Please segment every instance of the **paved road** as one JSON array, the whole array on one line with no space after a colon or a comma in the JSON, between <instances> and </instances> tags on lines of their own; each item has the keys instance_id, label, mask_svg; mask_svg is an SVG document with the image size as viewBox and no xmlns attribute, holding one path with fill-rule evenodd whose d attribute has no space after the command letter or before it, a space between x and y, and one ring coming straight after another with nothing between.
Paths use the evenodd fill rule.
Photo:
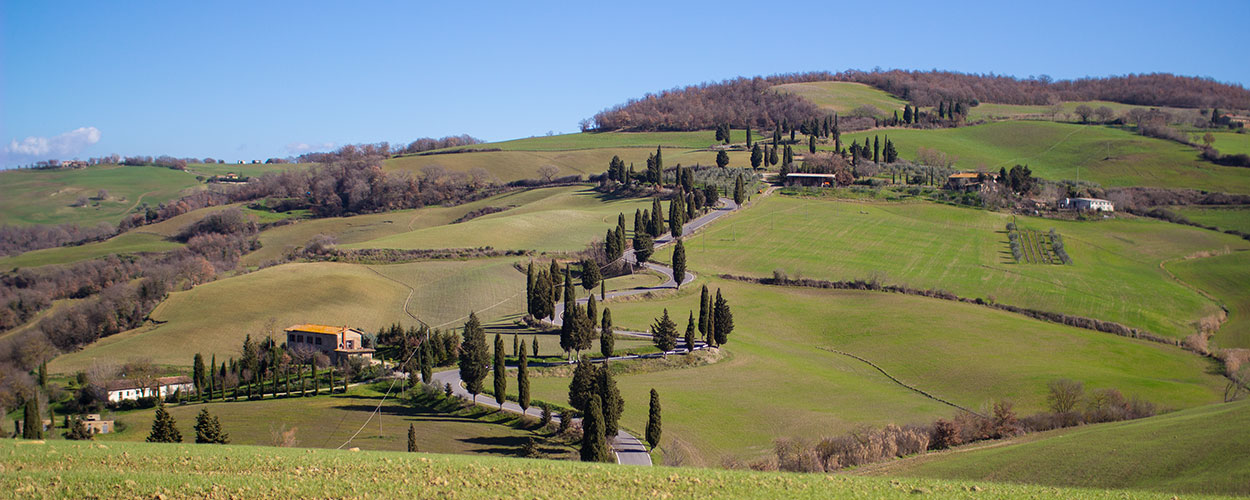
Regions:
<instances>
[{"instance_id":1,"label":"paved road","mask_svg":"<svg viewBox=\"0 0 1250 500\"><path fill-rule=\"evenodd\" d=\"M636 437L621 429L611 444L619 464L651 466L652 462L645 445ZM677 288L676 280L670 267L648 261L644 266L669 278L665 282L657 286L615 291L606 294L607 298L641 294L656 290ZM722 206L683 225L683 236L690 235L699 229L739 208L731 198L720 198ZM467 399L474 398L463 386L458 369L436 372L432 378L439 386L450 385L455 395ZM516 402L508 401L501 406L503 410L541 418L541 408L532 407L523 411ZM688 352L684 347L669 352L641 355L618 356L605 359L601 358L595 361L638 359ZM554 325L562 325L563 300L555 304ZM614 334L651 338L650 333L615 330ZM672 243L674 239L670 234L666 234L656 240L656 248ZM630 247L621 258L636 264L635 252ZM490 396L484 396L477 402L487 406L499 406ZM687 284L695 279L695 274L686 271L682 284ZM558 423L561 416L553 415L552 420ZM704 347L700 340L696 344L695 349ZM589 298L580 298L577 302L585 303Z\"/></svg>"}]
</instances>

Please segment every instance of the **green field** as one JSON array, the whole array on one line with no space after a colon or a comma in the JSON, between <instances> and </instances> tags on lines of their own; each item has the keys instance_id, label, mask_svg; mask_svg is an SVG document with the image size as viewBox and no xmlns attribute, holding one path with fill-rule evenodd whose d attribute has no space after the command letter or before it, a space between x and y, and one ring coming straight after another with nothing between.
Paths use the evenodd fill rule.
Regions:
<instances>
[{"instance_id":1,"label":"green field","mask_svg":"<svg viewBox=\"0 0 1250 500\"><path fill-rule=\"evenodd\" d=\"M476 168L483 168L501 182L508 182L521 179L539 179L538 169L548 165L558 167L557 177L572 175L586 176L605 172L612 157L619 156L627 165L633 163L636 171L645 171L647 155L655 153L655 145L634 147L596 147L602 141L593 139L563 139L568 143L586 142L589 149L558 150L552 145L544 145L540 140L536 150L526 150L524 144L510 146L518 149L513 150L400 157L387 160L383 167L389 171L407 171L415 175L421 175L424 167L437 165L454 172L467 172ZM716 152L683 148L664 148L662 152L665 166L684 165L715 165ZM749 151L735 151L729 153L732 166L749 166ZM688 133L713 138L713 132ZM691 141L682 137L679 141ZM607 139L620 138L614 136Z\"/></svg>"},{"instance_id":2,"label":"green field","mask_svg":"<svg viewBox=\"0 0 1250 500\"><path fill-rule=\"evenodd\" d=\"M626 213L627 225L632 228L633 214L636 209L651 209L651 199L612 199L583 186L544 189L534 194L518 198L518 208L482 216L460 224L438 225L342 246L349 248L371 248L430 249L492 246L497 249L528 249L542 251L574 251L583 249L589 242L602 239L608 229L615 227L619 213ZM507 203L508 199L499 199L500 203Z\"/></svg>"},{"instance_id":3,"label":"green field","mask_svg":"<svg viewBox=\"0 0 1250 500\"><path fill-rule=\"evenodd\" d=\"M849 82L808 82L778 85L771 88L775 90L800 96L822 109L834 111L845 116L858 107L866 105L876 108L881 116L886 117L892 116L897 110L901 119L903 107L907 102L876 88L864 84Z\"/></svg>"},{"instance_id":4,"label":"green field","mask_svg":"<svg viewBox=\"0 0 1250 500\"><path fill-rule=\"evenodd\" d=\"M1198 160L1197 149L1164 140L1144 137L1116 128L1036 121L1010 121L950 129L919 130L915 129L889 129L843 134L842 141L846 144L876 135L889 137L896 144L901 158L914 162L919 147L936 149L958 158L956 168L997 170L1019 164L1027 164L1037 176L1052 180L1073 179L1097 182L1107 187L1122 186L1141 186L1196 189L1233 193L1250 193L1250 169L1220 166Z\"/></svg>"},{"instance_id":5,"label":"green field","mask_svg":"<svg viewBox=\"0 0 1250 500\"><path fill-rule=\"evenodd\" d=\"M1217 140L1211 145L1223 154L1245 154L1250 155L1250 133L1222 132L1212 132ZM1195 131L1194 134L1198 136L1197 143L1201 143L1201 137L1207 131Z\"/></svg>"},{"instance_id":6,"label":"green field","mask_svg":"<svg viewBox=\"0 0 1250 500\"><path fill-rule=\"evenodd\" d=\"M620 148L644 148L654 152L656 147L687 149L706 149L717 144L713 130L684 132L594 132L541 136L469 146L466 148L473 149L498 148L507 151L563 151L585 149ZM736 129L732 131L731 143L745 143L745 130ZM756 130L753 138L758 139L760 131Z\"/></svg>"},{"instance_id":7,"label":"green field","mask_svg":"<svg viewBox=\"0 0 1250 500\"><path fill-rule=\"evenodd\" d=\"M1181 261L1170 263L1166 266L1181 279L1211 294L1223 303L1229 309L1227 320L1219 329L1212 340L1213 346L1225 348L1250 348L1250 285L1250 252L1241 251L1230 254Z\"/></svg>"},{"instance_id":8,"label":"green field","mask_svg":"<svg viewBox=\"0 0 1250 500\"><path fill-rule=\"evenodd\" d=\"M301 263L287 264L201 285L187 291L174 292L150 314L156 324L107 337L84 349L57 357L50 365L51 371L68 373L88 367L95 360L119 363L135 359L149 359L158 364L188 366L196 352L226 358L236 355L245 336L264 337L266 324L272 319L279 335L284 327L300 323L343 324L371 331L393 323L416 324L404 311L405 302L409 312L434 326L454 321L476 310L485 321L523 310L525 276L512 268L512 259L483 259L468 261L435 261L379 266L327 263Z\"/></svg>"},{"instance_id":9,"label":"green field","mask_svg":"<svg viewBox=\"0 0 1250 500\"><path fill-rule=\"evenodd\" d=\"M314 164L240 164L236 163L214 164L193 163L187 165L187 171L206 177L217 176L223 176L229 173L234 173L244 177L258 177L271 172L281 172L293 169L302 169Z\"/></svg>"},{"instance_id":10,"label":"green field","mask_svg":"<svg viewBox=\"0 0 1250 500\"><path fill-rule=\"evenodd\" d=\"M1173 347L1043 322L981 306L896 294L775 287L711 280L712 291L720 288L733 309L735 329L722 362L699 367L620 376L616 379L626 403L622 424L635 431L645 428L649 390L656 387L665 406L664 457L679 457L684 464L716 466L726 457L754 458L769 453L774 440L785 436L812 439L839 434L863 425L923 423L952 415L957 410L897 385L861 361L820 349L826 347L850 352L877 363L898 379L973 410L1000 398L1014 400L1021 415L1043 410L1047 382L1060 378L1074 378L1093 388L1112 387L1174 409L1219 401L1224 385L1210 361ZM666 307L683 332L690 310L696 310L700 291L695 285L674 298L608 304L618 325L642 330ZM569 379L546 377L532 379L534 394L548 401L565 401Z\"/></svg>"},{"instance_id":11,"label":"green field","mask_svg":"<svg viewBox=\"0 0 1250 500\"><path fill-rule=\"evenodd\" d=\"M336 448L349 442L344 448L357 447L363 450L406 451L408 425L415 425L418 449L424 452L508 456L513 456L524 440L535 434L519 427L515 419L484 408L458 411L427 397L415 406L406 403L398 397L403 383L397 385L387 399L381 400L390 383L353 387L345 394L325 395L326 387L322 387L322 397L298 397L247 401L167 406L169 413L174 417L185 440L193 441L195 418L202 408L217 416L225 432L229 433L232 444L244 445L273 446L275 432L294 429L298 448ZM144 441L149 433L155 409L118 413L113 417L118 424L127 427L123 431L99 436L98 441ZM558 455L567 455L568 449L551 449ZM351 437L368 421L369 425L355 437ZM371 413L380 406L380 411L370 420Z\"/></svg>"},{"instance_id":12,"label":"green field","mask_svg":"<svg viewBox=\"0 0 1250 500\"><path fill-rule=\"evenodd\" d=\"M1061 487L1120 488L1199 494L1250 495L1250 449L1243 445L1250 440L1250 402L1241 402L1206 406L1140 420L1093 425L1047 432L1014 440L1006 444L975 445L945 453L931 454L868 468L864 472L874 475L1027 483ZM1136 490L1131 496L1146 494Z\"/></svg>"},{"instance_id":13,"label":"green field","mask_svg":"<svg viewBox=\"0 0 1250 500\"><path fill-rule=\"evenodd\" d=\"M0 170L0 224L50 224L73 223L88 227L104 221L115 225L126 214L144 202L153 205L178 197L183 191L200 185L192 174L161 167L102 165L79 169L57 170ZM93 200L101 189L108 191L109 198L105 200ZM90 198L84 207L72 207L80 197Z\"/></svg>"},{"instance_id":14,"label":"green field","mask_svg":"<svg viewBox=\"0 0 1250 500\"><path fill-rule=\"evenodd\" d=\"M1181 118L1190 123L1194 117L1200 116L1197 109L1133 105L1107 101L1067 101L1061 103L1062 109L1059 116L1051 115L1050 105L1018 105L983 103L969 109L968 119L972 121L981 120L1007 120L1030 119L1057 120L1075 122L1081 119L1074 111L1078 106L1085 105L1095 109L1105 106L1115 111L1116 116L1120 116L1133 109L1159 109ZM1091 116L1091 120L1097 119Z\"/></svg>"},{"instance_id":15,"label":"green field","mask_svg":"<svg viewBox=\"0 0 1250 500\"><path fill-rule=\"evenodd\" d=\"M832 280L877 279L885 284L903 284L919 288L944 289L965 297L991 299L1007 304L1109 320L1179 339L1195 331L1196 321L1219 311L1215 303L1170 278L1158 265L1164 260L1182 257L1198 251L1250 248L1250 243L1231 235L1147 219L1131 218L1089 222L1018 218L1020 228L1047 231L1054 227L1064 240L1073 265L1016 264L1012 261L1004 228L1011 216L993 212L928 203L865 203L772 196L759 201L754 208L711 226L686 246L691 268L712 273L730 273L764 277L779 269L790 275Z\"/></svg>"},{"instance_id":16,"label":"green field","mask_svg":"<svg viewBox=\"0 0 1250 500\"><path fill-rule=\"evenodd\" d=\"M1237 230L1250 234L1250 206L1200 206L1192 205L1171 207L1170 209L1184 216L1191 221L1204 225L1217 227L1221 230Z\"/></svg>"},{"instance_id":17,"label":"green field","mask_svg":"<svg viewBox=\"0 0 1250 500\"><path fill-rule=\"evenodd\" d=\"M662 498L791 498L795 499L914 498L920 493L926 498L1024 498L1059 497L1080 500L1133 498L1166 499L1171 495L1152 492L1078 489L951 480L878 478L686 468L632 467L559 461L392 452L317 450L218 445L78 442L56 440L43 443L0 439L0 453L7 458L0 466L22 472L0 474L0 488L21 497L82 498L213 498L229 496L275 498L539 498L572 497L615 499Z\"/></svg>"},{"instance_id":18,"label":"green field","mask_svg":"<svg viewBox=\"0 0 1250 500\"><path fill-rule=\"evenodd\" d=\"M17 267L33 267L54 264L64 264L116 254L130 254L144 252L161 252L181 247L181 243L170 241L159 235L135 231L130 231L104 241L74 246L57 247L27 252L17 255L0 258L0 269L7 270Z\"/></svg>"}]
</instances>

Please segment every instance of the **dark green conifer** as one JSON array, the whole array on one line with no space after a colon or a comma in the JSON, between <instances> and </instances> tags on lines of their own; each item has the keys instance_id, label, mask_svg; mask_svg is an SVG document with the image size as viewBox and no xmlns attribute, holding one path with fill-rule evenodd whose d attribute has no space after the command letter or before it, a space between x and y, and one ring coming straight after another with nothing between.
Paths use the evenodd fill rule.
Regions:
<instances>
[{"instance_id":1,"label":"dark green conifer","mask_svg":"<svg viewBox=\"0 0 1250 500\"><path fill-rule=\"evenodd\" d=\"M203 444L229 444L229 438L228 434L222 431L218 418L208 412L207 408L202 408L196 418L196 423L194 427L196 435L195 442Z\"/></svg>"},{"instance_id":2,"label":"dark green conifer","mask_svg":"<svg viewBox=\"0 0 1250 500\"><path fill-rule=\"evenodd\" d=\"M679 288L683 282L686 274L686 253L684 249L684 244L682 240L678 239L674 247L672 259L673 278L676 284L676 288Z\"/></svg>"},{"instance_id":3,"label":"dark green conifer","mask_svg":"<svg viewBox=\"0 0 1250 500\"><path fill-rule=\"evenodd\" d=\"M611 453L604 435L604 426L602 408L602 403L598 395L593 395L583 418L583 439L580 452L580 459L585 462L609 462L611 458Z\"/></svg>"},{"instance_id":4,"label":"dark green conifer","mask_svg":"<svg viewBox=\"0 0 1250 500\"><path fill-rule=\"evenodd\" d=\"M506 400L506 388L507 384L504 349L504 344L500 334L496 333L494 344L494 352L493 381L494 396L501 409L503 404Z\"/></svg>"},{"instance_id":5,"label":"dark green conifer","mask_svg":"<svg viewBox=\"0 0 1250 500\"><path fill-rule=\"evenodd\" d=\"M484 379L490 367L490 355L484 331L475 313L471 313L463 329L463 338L460 349L459 364L461 378L465 381L466 388L475 401L476 395L482 392Z\"/></svg>"},{"instance_id":6,"label":"dark green conifer","mask_svg":"<svg viewBox=\"0 0 1250 500\"><path fill-rule=\"evenodd\" d=\"M526 345L522 342L518 356L518 403L521 407L524 413L530 406L530 386L528 374L528 359Z\"/></svg>"},{"instance_id":7,"label":"dark green conifer","mask_svg":"<svg viewBox=\"0 0 1250 500\"><path fill-rule=\"evenodd\" d=\"M610 309L605 307L602 317L600 337L600 352L606 358L612 357L614 351L614 345L613 326L611 316Z\"/></svg>"},{"instance_id":8,"label":"dark green conifer","mask_svg":"<svg viewBox=\"0 0 1250 500\"><path fill-rule=\"evenodd\" d=\"M653 339L653 343L660 349L662 353L666 353L675 349L678 334L675 323L670 318L666 308L665 307L661 318L651 325L651 332Z\"/></svg>"},{"instance_id":9,"label":"dark green conifer","mask_svg":"<svg viewBox=\"0 0 1250 500\"><path fill-rule=\"evenodd\" d=\"M407 452L417 452L418 450L416 439L415 424L410 423L407 436L408 437L407 444Z\"/></svg>"},{"instance_id":10,"label":"dark green conifer","mask_svg":"<svg viewBox=\"0 0 1250 500\"><path fill-rule=\"evenodd\" d=\"M166 410L163 402L158 405L150 433L146 440L147 442L160 443L176 443L182 441L182 437L176 426L175 420Z\"/></svg>"},{"instance_id":11,"label":"dark green conifer","mask_svg":"<svg viewBox=\"0 0 1250 500\"><path fill-rule=\"evenodd\" d=\"M661 409L658 393L655 389L651 389L650 394L650 408L645 437L648 444L652 450L659 444L662 432Z\"/></svg>"}]
</instances>

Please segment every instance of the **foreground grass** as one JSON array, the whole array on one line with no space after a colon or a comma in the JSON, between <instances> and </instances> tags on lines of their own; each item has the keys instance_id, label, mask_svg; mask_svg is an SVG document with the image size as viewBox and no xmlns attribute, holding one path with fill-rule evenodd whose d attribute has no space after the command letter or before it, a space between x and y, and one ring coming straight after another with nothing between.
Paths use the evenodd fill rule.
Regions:
<instances>
[{"instance_id":1,"label":"foreground grass","mask_svg":"<svg viewBox=\"0 0 1250 500\"><path fill-rule=\"evenodd\" d=\"M531 498L580 497L632 499L646 497L685 498L910 498L921 492L936 498L967 498L974 495L995 498L1057 497L1079 499L1123 498L1128 492L925 479L912 480L679 468L651 468L569 462L386 452L360 452L182 444L51 442L39 444L5 439L0 444L0 488L18 497L101 498L163 497L168 498L382 498L418 497L425 498ZM1136 498L1169 498L1159 493L1131 492Z\"/></svg>"},{"instance_id":2,"label":"foreground grass","mask_svg":"<svg viewBox=\"0 0 1250 500\"><path fill-rule=\"evenodd\" d=\"M115 224L134 207L144 202L154 205L177 197L182 191L200 185L193 174L161 167L102 165L81 169L59 170L0 170L0 224L50 224L73 223L88 226L103 222ZM108 190L109 198L105 200L92 200L84 207L71 207L79 197L93 198L101 190Z\"/></svg>"},{"instance_id":3,"label":"foreground grass","mask_svg":"<svg viewBox=\"0 0 1250 500\"><path fill-rule=\"evenodd\" d=\"M1250 450L1244 444L1250 440L1250 402L1212 405L1140 420L1086 426L1043 433L1000 444L967 447L949 452L922 456L865 469L862 473L876 475L1029 483L1053 486L1073 486L1107 488L1130 488L1171 492L1236 495L1250 495Z\"/></svg>"},{"instance_id":4,"label":"foreground grass","mask_svg":"<svg viewBox=\"0 0 1250 500\"><path fill-rule=\"evenodd\" d=\"M1212 340L1214 346L1224 348L1250 348L1250 252L1241 251L1230 254L1169 263L1168 268L1182 280L1211 294L1222 302L1228 309L1227 321L1221 325Z\"/></svg>"},{"instance_id":5,"label":"foreground grass","mask_svg":"<svg viewBox=\"0 0 1250 500\"><path fill-rule=\"evenodd\" d=\"M1195 322L1218 311L1217 304L1172 279L1159 267L1161 261L1182 257L1199 251L1250 248L1250 243L1231 235L1152 220L1131 218L1092 222L1065 221L1018 217L1019 226L1044 232L1054 227L1064 240L1073 265L1017 264L1011 258L1004 227L1013 218L999 213L927 203L864 203L771 196L758 202L755 207L712 226L686 244L690 267L708 272L769 276L775 270L811 278L841 280L878 278L882 283L948 290L964 297L980 297L1014 305L1114 321L1180 339L1196 331Z\"/></svg>"},{"instance_id":6,"label":"foreground grass","mask_svg":"<svg viewBox=\"0 0 1250 500\"><path fill-rule=\"evenodd\" d=\"M1022 416L1044 409L1046 384L1057 378L1081 379L1089 388L1114 388L1173 409L1219 402L1224 384L1208 360L1173 347L1043 322L981 306L895 294L774 287L708 279L712 292L719 288L733 308L735 327L722 362L698 367L618 376L617 382L626 401L623 423L631 429L645 429L649 391L657 388L666 411L663 449L667 461L716 466L726 457L752 458L771 453L773 440L783 437L817 438L848 432L861 425L924 423L954 414L956 409L897 385L868 364L820 348L840 349L873 361L898 379L977 412L998 398L1013 400ZM698 312L699 284L676 296L649 301L608 303L618 326L644 330L666 308L683 333L690 310ZM569 378L545 377L532 379L533 393L547 401L565 401Z\"/></svg>"},{"instance_id":7,"label":"foreground grass","mask_svg":"<svg viewBox=\"0 0 1250 500\"><path fill-rule=\"evenodd\" d=\"M1035 121L1007 121L952 129L919 130L915 129L895 129L843 134L843 143L863 142L865 137L888 135L896 145L902 158L914 161L919 147L936 149L958 158L955 167L963 169L987 168L996 171L1001 167L1011 168L1015 164L1027 164L1036 176L1052 180L1073 179L1096 182L1106 186L1141 186L1200 189L1219 192L1250 193L1250 169L1220 166L1198 160L1198 149L1168 141L1140 136L1125 130L1110 127Z\"/></svg>"}]
</instances>

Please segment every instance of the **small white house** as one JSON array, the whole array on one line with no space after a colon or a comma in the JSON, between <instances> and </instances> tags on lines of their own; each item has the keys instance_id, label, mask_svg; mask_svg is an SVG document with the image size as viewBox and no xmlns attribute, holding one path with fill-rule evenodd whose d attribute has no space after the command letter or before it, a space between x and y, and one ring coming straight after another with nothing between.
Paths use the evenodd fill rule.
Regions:
<instances>
[{"instance_id":1,"label":"small white house","mask_svg":"<svg viewBox=\"0 0 1250 500\"><path fill-rule=\"evenodd\" d=\"M1081 211L1097 211L1114 212L1114 208L1113 203L1105 199L1087 198L1065 198L1059 202L1059 208L1064 209L1069 209Z\"/></svg>"},{"instance_id":2,"label":"small white house","mask_svg":"<svg viewBox=\"0 0 1250 500\"><path fill-rule=\"evenodd\" d=\"M152 380L152 385L142 387L140 381L129 379L116 380L106 384L109 402L117 403L123 400L136 400L143 397L159 397L163 399L179 391L185 394L194 393L194 385L192 379L186 376L178 376L174 377L163 377Z\"/></svg>"}]
</instances>

